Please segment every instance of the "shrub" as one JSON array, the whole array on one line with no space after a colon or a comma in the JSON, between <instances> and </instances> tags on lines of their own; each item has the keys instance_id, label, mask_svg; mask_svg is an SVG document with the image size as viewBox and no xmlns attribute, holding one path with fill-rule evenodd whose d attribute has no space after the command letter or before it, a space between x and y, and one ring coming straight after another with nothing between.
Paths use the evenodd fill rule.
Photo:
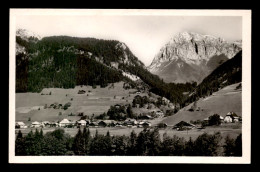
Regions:
<instances>
[{"instance_id":1,"label":"shrub","mask_svg":"<svg viewBox=\"0 0 260 172\"><path fill-rule=\"evenodd\" d=\"M211 126L214 125L220 125L221 123L220 116L217 114L215 114L209 117L209 122L208 123L210 124L207 124Z\"/></svg>"}]
</instances>

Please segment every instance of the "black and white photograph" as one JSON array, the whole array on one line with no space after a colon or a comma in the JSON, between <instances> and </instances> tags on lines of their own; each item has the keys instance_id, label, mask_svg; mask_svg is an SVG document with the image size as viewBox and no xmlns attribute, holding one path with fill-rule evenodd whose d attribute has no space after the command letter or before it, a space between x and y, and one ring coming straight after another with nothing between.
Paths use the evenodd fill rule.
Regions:
<instances>
[{"instance_id":1,"label":"black and white photograph","mask_svg":"<svg viewBox=\"0 0 260 172\"><path fill-rule=\"evenodd\" d=\"M199 163L250 164L251 146L251 10L202 10L116 9L10 9L9 52L9 163Z\"/></svg>"}]
</instances>

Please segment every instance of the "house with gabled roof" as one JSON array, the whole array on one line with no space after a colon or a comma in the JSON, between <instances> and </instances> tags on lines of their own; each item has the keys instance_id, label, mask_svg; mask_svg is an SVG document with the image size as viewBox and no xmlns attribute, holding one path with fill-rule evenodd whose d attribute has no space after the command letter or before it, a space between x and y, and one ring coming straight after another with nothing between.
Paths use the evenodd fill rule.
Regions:
<instances>
[{"instance_id":1,"label":"house with gabled roof","mask_svg":"<svg viewBox=\"0 0 260 172\"><path fill-rule=\"evenodd\" d=\"M59 126L61 127L65 127L72 124L71 123L68 119L63 119L63 120L59 122Z\"/></svg>"},{"instance_id":2,"label":"house with gabled roof","mask_svg":"<svg viewBox=\"0 0 260 172\"><path fill-rule=\"evenodd\" d=\"M25 122L16 122L15 127L16 128L27 128L27 126L23 123Z\"/></svg>"},{"instance_id":3,"label":"house with gabled roof","mask_svg":"<svg viewBox=\"0 0 260 172\"><path fill-rule=\"evenodd\" d=\"M36 122L32 122L31 127L32 128L37 128L42 126L40 122L34 121Z\"/></svg>"}]
</instances>

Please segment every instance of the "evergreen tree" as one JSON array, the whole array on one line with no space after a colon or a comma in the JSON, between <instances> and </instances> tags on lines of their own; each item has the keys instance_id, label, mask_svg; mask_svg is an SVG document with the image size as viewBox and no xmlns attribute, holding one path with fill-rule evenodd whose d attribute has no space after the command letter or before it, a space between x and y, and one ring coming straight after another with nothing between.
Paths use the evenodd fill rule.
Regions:
<instances>
[{"instance_id":1,"label":"evergreen tree","mask_svg":"<svg viewBox=\"0 0 260 172\"><path fill-rule=\"evenodd\" d=\"M23 136L21 131L19 130L16 138L15 145L15 155L17 156L21 155L22 156L26 155L25 144L25 138Z\"/></svg>"},{"instance_id":2,"label":"evergreen tree","mask_svg":"<svg viewBox=\"0 0 260 172\"><path fill-rule=\"evenodd\" d=\"M225 139L225 145L223 146L224 148L224 152L225 156L234 156L234 155L235 149L234 151L235 147L235 140L229 137L231 136L227 135Z\"/></svg>"},{"instance_id":3,"label":"evergreen tree","mask_svg":"<svg viewBox=\"0 0 260 172\"><path fill-rule=\"evenodd\" d=\"M86 129L86 127L84 127L82 137L84 142L83 143L83 149L86 155L87 154L89 153L89 144L91 137L90 138L90 133L89 129Z\"/></svg>"},{"instance_id":4,"label":"evergreen tree","mask_svg":"<svg viewBox=\"0 0 260 172\"><path fill-rule=\"evenodd\" d=\"M205 133L201 135L195 140L194 145L194 152L195 152L197 156L217 156L219 152L218 153L220 146L220 141L222 137L221 136L219 132L218 132L211 135Z\"/></svg>"},{"instance_id":5,"label":"evergreen tree","mask_svg":"<svg viewBox=\"0 0 260 172\"><path fill-rule=\"evenodd\" d=\"M130 137L128 142L127 155L137 155L137 135L133 129L131 133L130 132Z\"/></svg>"},{"instance_id":6,"label":"evergreen tree","mask_svg":"<svg viewBox=\"0 0 260 172\"><path fill-rule=\"evenodd\" d=\"M242 134L239 134L236 139L235 142L234 156L242 156Z\"/></svg>"},{"instance_id":7,"label":"evergreen tree","mask_svg":"<svg viewBox=\"0 0 260 172\"><path fill-rule=\"evenodd\" d=\"M74 150L75 155L85 155L86 151L85 146L85 141L83 137L83 135L80 129L81 128L79 128L77 133L74 139L73 148L73 152Z\"/></svg>"},{"instance_id":8,"label":"evergreen tree","mask_svg":"<svg viewBox=\"0 0 260 172\"><path fill-rule=\"evenodd\" d=\"M185 144L185 148L184 155L187 156L194 156L195 155L194 148L194 143L192 139L191 140L191 136L189 139Z\"/></svg>"}]
</instances>

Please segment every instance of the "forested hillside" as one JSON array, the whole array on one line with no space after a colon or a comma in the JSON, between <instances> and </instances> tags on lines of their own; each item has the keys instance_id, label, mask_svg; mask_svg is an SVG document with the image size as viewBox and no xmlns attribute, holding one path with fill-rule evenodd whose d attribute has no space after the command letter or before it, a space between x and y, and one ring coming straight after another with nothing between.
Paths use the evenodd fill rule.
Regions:
<instances>
[{"instance_id":1,"label":"forested hillside","mask_svg":"<svg viewBox=\"0 0 260 172\"><path fill-rule=\"evenodd\" d=\"M185 98L182 92L188 92L195 88L196 83L176 84L171 83L167 84L157 76L152 74L147 70L142 62L138 60L124 43L112 40L103 40L92 38L80 38L64 36L58 36L46 37L40 40L32 38L28 40L23 40L21 37L17 36L16 41L19 46L25 47L25 52L16 54L17 63L16 66L16 92L39 92L44 88L56 87L57 88L73 88L77 85L92 85L90 86L100 85L104 87L111 83L120 81L124 81L135 85L135 83L128 78L123 76L121 72L126 72L138 76L142 81L148 85L151 92L163 96L167 98L176 104L181 104Z\"/></svg>"},{"instance_id":2,"label":"forested hillside","mask_svg":"<svg viewBox=\"0 0 260 172\"><path fill-rule=\"evenodd\" d=\"M197 86L192 94L186 101L186 103L190 103L202 97L208 96L222 88L228 85L234 84L242 81L242 51L240 51L236 56L229 60L225 62L217 68L208 76L202 81L202 83Z\"/></svg>"}]
</instances>

